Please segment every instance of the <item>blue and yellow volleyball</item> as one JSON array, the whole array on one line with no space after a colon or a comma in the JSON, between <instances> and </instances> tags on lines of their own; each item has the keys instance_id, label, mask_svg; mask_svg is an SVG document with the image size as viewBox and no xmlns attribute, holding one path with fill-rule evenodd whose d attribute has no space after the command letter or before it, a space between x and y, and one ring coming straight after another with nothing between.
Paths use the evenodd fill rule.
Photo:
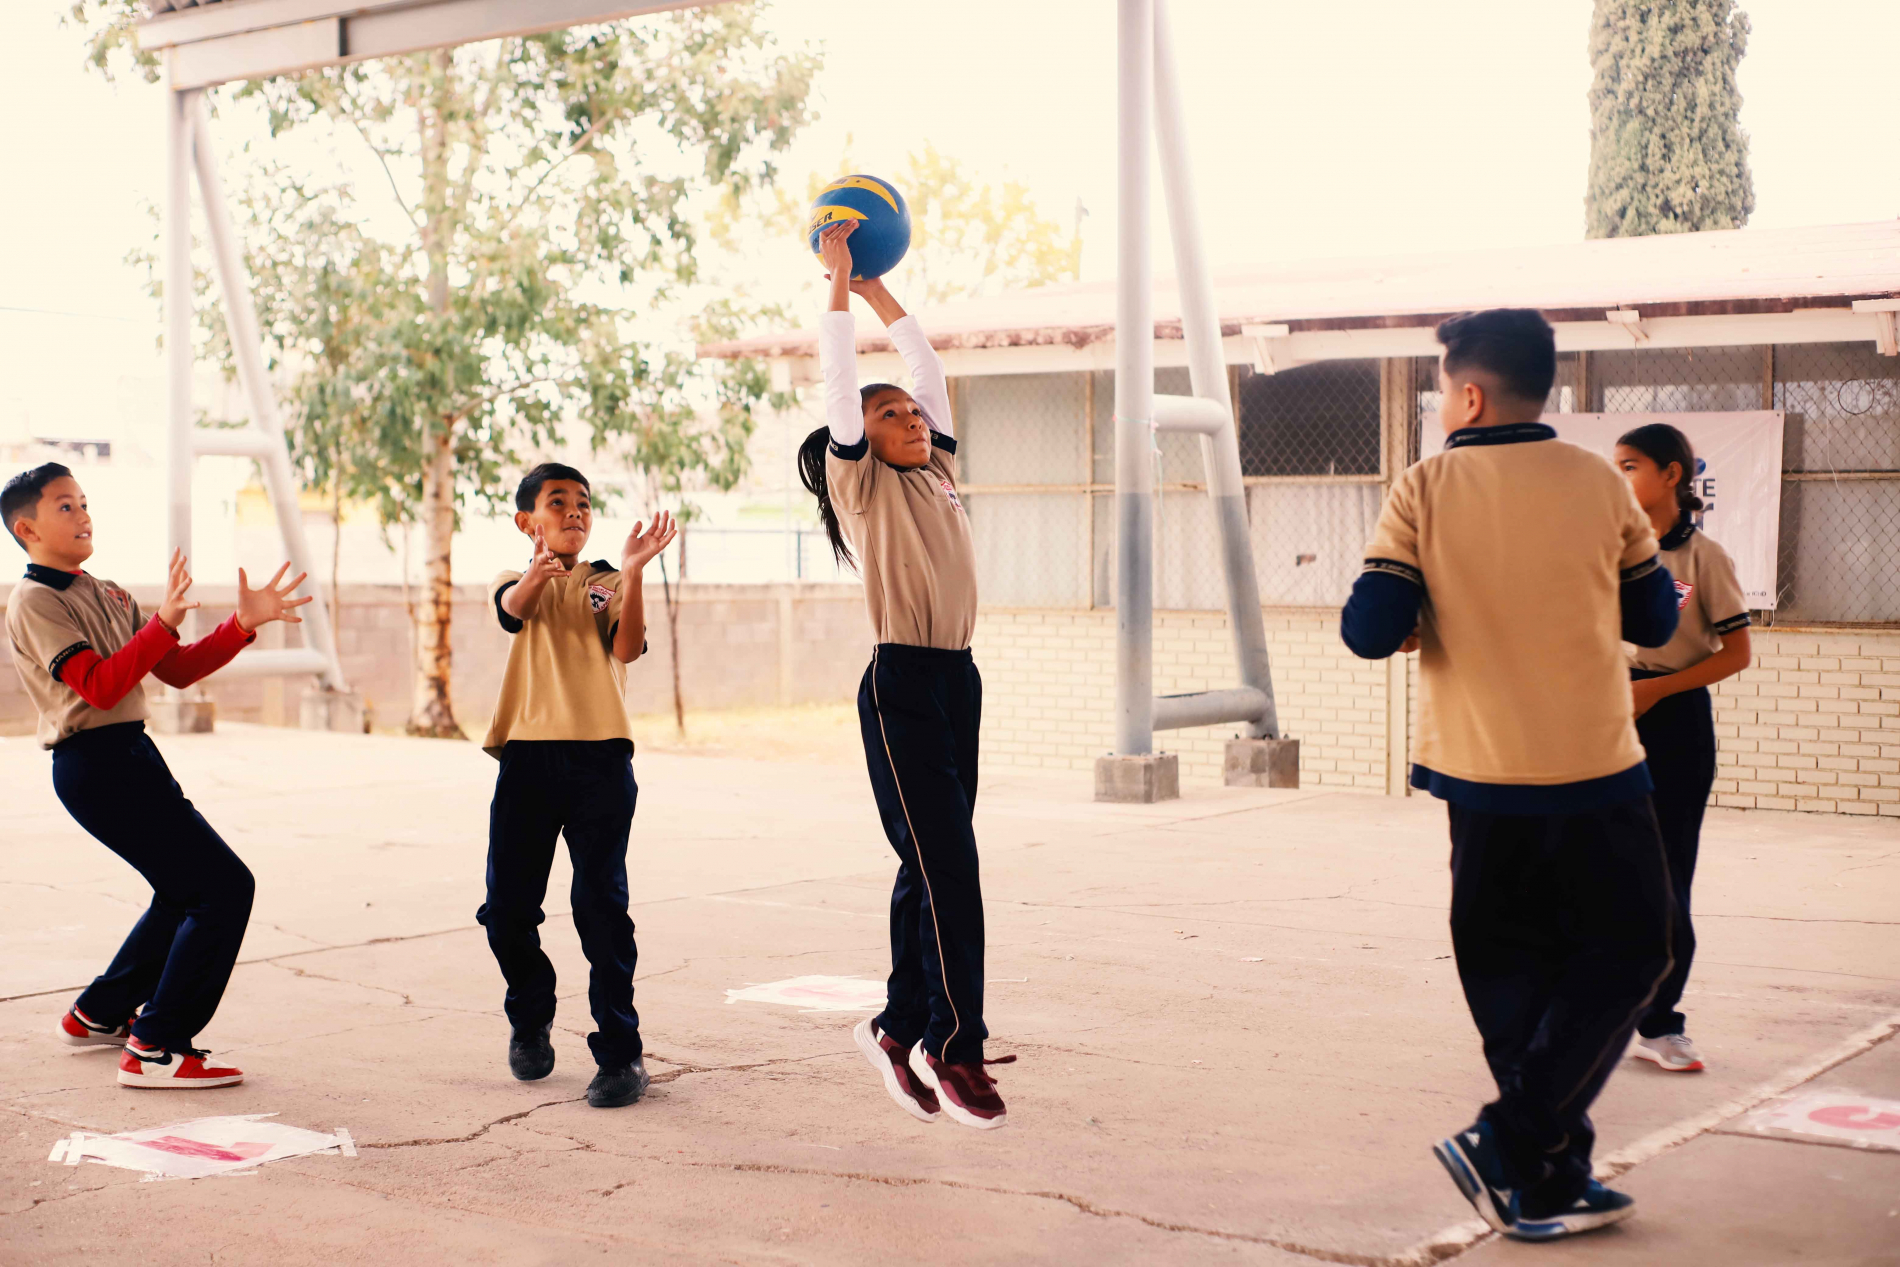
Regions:
<instances>
[{"instance_id":1,"label":"blue and yellow volleyball","mask_svg":"<svg viewBox=\"0 0 1900 1267\"><path fill-rule=\"evenodd\" d=\"M825 227L848 219L859 223L849 240L854 270L853 280L867 280L885 275L901 261L910 244L911 224L907 204L895 186L879 178L861 174L843 176L827 185L813 202L808 228L808 242L815 256L819 250L819 234Z\"/></svg>"}]
</instances>

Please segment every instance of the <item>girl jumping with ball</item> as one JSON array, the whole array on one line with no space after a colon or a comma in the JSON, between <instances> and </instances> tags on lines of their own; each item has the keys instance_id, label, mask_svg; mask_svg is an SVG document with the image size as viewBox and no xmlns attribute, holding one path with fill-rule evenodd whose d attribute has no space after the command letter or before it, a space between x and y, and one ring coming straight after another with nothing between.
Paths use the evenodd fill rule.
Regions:
<instances>
[{"instance_id":1,"label":"girl jumping with ball","mask_svg":"<svg viewBox=\"0 0 1900 1267\"><path fill-rule=\"evenodd\" d=\"M1686 1019L1679 1007L1696 945L1690 917L1690 890L1697 859L1700 828L1716 772L1716 746L1709 686L1746 668L1751 658L1749 613L1734 565L1724 549L1699 530L1693 518L1704 506L1692 487L1697 465L1689 440L1678 429L1660 422L1636 428L1620 437L1614 456L1654 528L1661 546L1660 560L1675 580L1681 617L1675 634L1663 648L1632 648L1630 659L1636 724L1654 786L1652 797L1679 911L1671 936L1674 965L1640 1021L1630 1054L1676 1072L1702 1071L1705 1063L1686 1034Z\"/></svg>"},{"instance_id":2,"label":"girl jumping with ball","mask_svg":"<svg viewBox=\"0 0 1900 1267\"><path fill-rule=\"evenodd\" d=\"M983 1054L984 921L972 813L976 792L982 686L970 649L976 611L975 562L969 520L957 492L953 425L944 368L921 328L878 279L854 281L850 239L855 220L825 228L818 249L830 281L828 310L821 319L820 348L828 425L810 434L799 449L800 479L814 495L836 558L860 570L877 645L860 687L858 705L871 784L885 832L900 861L890 909L892 966L884 1011L856 1027L855 1039L897 1105L926 1123L945 1113L964 1125L990 1130L1006 1124L1006 1108L987 1069ZM881 317L915 384L914 395L890 384L857 385L855 329L849 299L855 292Z\"/></svg>"}]
</instances>

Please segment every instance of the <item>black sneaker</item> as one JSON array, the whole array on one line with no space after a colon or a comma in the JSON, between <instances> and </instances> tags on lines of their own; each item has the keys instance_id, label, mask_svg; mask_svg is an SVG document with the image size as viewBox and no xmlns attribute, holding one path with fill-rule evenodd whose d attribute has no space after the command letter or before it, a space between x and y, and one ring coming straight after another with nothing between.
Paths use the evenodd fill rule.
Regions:
<instances>
[{"instance_id":1,"label":"black sneaker","mask_svg":"<svg viewBox=\"0 0 1900 1267\"><path fill-rule=\"evenodd\" d=\"M1503 1173L1504 1163L1488 1122L1480 1121L1464 1131L1435 1145L1433 1151L1461 1192L1487 1224L1496 1231L1510 1233L1517 1217L1517 1193L1505 1180Z\"/></svg>"},{"instance_id":2,"label":"black sneaker","mask_svg":"<svg viewBox=\"0 0 1900 1267\"><path fill-rule=\"evenodd\" d=\"M550 1041L551 1023L533 1030L513 1030L509 1044L508 1059L512 1075L519 1081L532 1081L545 1078L552 1072L555 1062L555 1054Z\"/></svg>"},{"instance_id":3,"label":"black sneaker","mask_svg":"<svg viewBox=\"0 0 1900 1267\"><path fill-rule=\"evenodd\" d=\"M590 1106L598 1108L620 1107L632 1104L641 1098L651 1082L641 1058L636 1058L628 1064L601 1068L587 1089L587 1099Z\"/></svg>"}]
</instances>

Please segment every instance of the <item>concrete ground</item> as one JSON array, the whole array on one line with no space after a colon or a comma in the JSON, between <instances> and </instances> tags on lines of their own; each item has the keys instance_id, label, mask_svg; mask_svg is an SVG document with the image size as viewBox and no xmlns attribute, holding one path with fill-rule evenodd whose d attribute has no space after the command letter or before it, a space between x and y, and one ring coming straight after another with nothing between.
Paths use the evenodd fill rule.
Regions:
<instances>
[{"instance_id":1,"label":"concrete ground","mask_svg":"<svg viewBox=\"0 0 1900 1267\"><path fill-rule=\"evenodd\" d=\"M1900 1155L1735 1134L1735 1115L1774 1092L1820 1083L1900 1099L1900 948L1900 823L1761 813L1712 813L1697 887L1702 951L1686 1005L1712 1070L1680 1076L1626 1061L1597 1106L1601 1151L1642 1206L1625 1225L1558 1247L1473 1240L1470 1212L1429 1155L1431 1141L1466 1123L1490 1089L1449 956L1443 811L1431 801L1203 788L1162 807L1095 806L1084 777L992 773L978 810L988 903L991 1054L1021 1054L999 1071L1012 1122L1000 1133L914 1122L891 1105L849 1040L856 1016L725 1001L727 989L812 973L882 977L890 860L861 771L836 764L644 753L632 858L641 1009L655 1088L632 1109L588 1109L584 966L558 897L544 931L563 978L555 1074L533 1085L507 1077L500 980L476 924L492 763L471 745L222 726L216 735L161 740L186 790L259 875L259 901L241 967L204 1043L248 1070L242 1087L187 1096L117 1088L108 1052L61 1047L52 1028L73 994L101 967L147 897L138 877L70 823L51 793L46 757L24 739L0 742L7 833L0 908L0 1262L321 1263L377 1256L406 1263L1344 1263L1830 1263L1900 1263ZM213 1114L270 1113L289 1125L352 1131L360 1155L302 1157L235 1178L146 1183L127 1170L48 1164L51 1143L73 1130L122 1131Z\"/></svg>"}]
</instances>

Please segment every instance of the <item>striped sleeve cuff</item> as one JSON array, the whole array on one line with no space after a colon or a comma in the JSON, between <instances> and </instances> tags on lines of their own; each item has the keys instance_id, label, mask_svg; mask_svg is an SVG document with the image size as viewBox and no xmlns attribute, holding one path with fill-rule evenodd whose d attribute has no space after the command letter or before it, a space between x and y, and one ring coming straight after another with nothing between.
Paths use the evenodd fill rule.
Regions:
<instances>
[{"instance_id":1,"label":"striped sleeve cuff","mask_svg":"<svg viewBox=\"0 0 1900 1267\"><path fill-rule=\"evenodd\" d=\"M60 681L63 668L72 658L81 653L93 650L87 641L79 641L61 650L51 661L48 667L50 675L55 681Z\"/></svg>"},{"instance_id":2,"label":"striped sleeve cuff","mask_svg":"<svg viewBox=\"0 0 1900 1267\"><path fill-rule=\"evenodd\" d=\"M1659 555L1655 555L1644 561L1630 567L1621 569L1620 574L1620 582L1627 583L1638 580L1650 575L1662 567Z\"/></svg>"},{"instance_id":3,"label":"striped sleeve cuff","mask_svg":"<svg viewBox=\"0 0 1900 1267\"><path fill-rule=\"evenodd\" d=\"M1718 635L1724 635L1752 626L1752 618L1749 613L1745 612L1714 623L1711 629Z\"/></svg>"},{"instance_id":4,"label":"striped sleeve cuff","mask_svg":"<svg viewBox=\"0 0 1900 1267\"><path fill-rule=\"evenodd\" d=\"M1416 585L1421 589L1425 587L1422 572L1419 568L1401 561L1385 558L1367 558L1365 562L1362 574L1382 573L1392 575Z\"/></svg>"}]
</instances>

